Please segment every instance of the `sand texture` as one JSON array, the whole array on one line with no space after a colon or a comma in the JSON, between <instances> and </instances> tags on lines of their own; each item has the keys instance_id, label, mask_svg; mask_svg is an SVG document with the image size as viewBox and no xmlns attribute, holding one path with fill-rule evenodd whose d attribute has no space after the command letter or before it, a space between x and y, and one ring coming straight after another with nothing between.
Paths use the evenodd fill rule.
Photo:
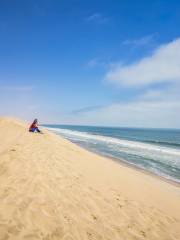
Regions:
<instances>
[{"instance_id":1,"label":"sand texture","mask_svg":"<svg viewBox=\"0 0 180 240\"><path fill-rule=\"evenodd\" d=\"M143 239L154 240L158 239L165 240L180 240L180 188L157 178L89 152L45 130L43 134L28 133L26 123L6 118L0 118L0 240L19 240L23 239L30 240L40 239L49 240L130 240L134 239L139 240Z\"/></svg>"}]
</instances>

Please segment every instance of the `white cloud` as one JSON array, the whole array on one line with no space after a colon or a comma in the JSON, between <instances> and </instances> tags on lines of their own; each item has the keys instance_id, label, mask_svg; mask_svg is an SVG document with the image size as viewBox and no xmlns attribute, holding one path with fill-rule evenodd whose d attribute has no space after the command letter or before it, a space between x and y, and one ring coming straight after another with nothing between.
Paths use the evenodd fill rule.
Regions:
<instances>
[{"instance_id":1,"label":"white cloud","mask_svg":"<svg viewBox=\"0 0 180 240\"><path fill-rule=\"evenodd\" d=\"M154 52L151 56L143 58L137 62L133 63L129 65L121 65L117 67L113 68L107 73L106 78L110 81L115 83L121 86L132 87L142 87L151 85L159 83L168 82L175 83L180 82L180 38L161 46L157 49Z\"/></svg>"},{"instance_id":2,"label":"white cloud","mask_svg":"<svg viewBox=\"0 0 180 240\"><path fill-rule=\"evenodd\" d=\"M74 115L69 118L63 119L67 122L76 124L97 125L102 125L138 127L180 128L180 91L179 93L180 85L180 38L170 43L162 46L161 46L149 57L144 58L135 63L125 66L118 64L111 66L111 70L107 74L108 80L114 82L120 86L125 86L127 94L130 87L131 88L138 87L143 89L136 97L136 98L128 102L119 102L93 109L93 108L78 113L78 116Z\"/></svg>"},{"instance_id":3,"label":"white cloud","mask_svg":"<svg viewBox=\"0 0 180 240\"><path fill-rule=\"evenodd\" d=\"M73 124L91 125L110 126L133 127L142 127L165 128L180 128L180 102L176 101L149 100L145 100L141 99L143 100L138 100L134 102L124 103L119 103L113 104L99 108L95 109L89 109L83 112L69 116L65 116L61 119L64 123Z\"/></svg>"},{"instance_id":4,"label":"white cloud","mask_svg":"<svg viewBox=\"0 0 180 240\"><path fill-rule=\"evenodd\" d=\"M179 89L179 85L174 85L172 86L168 86L167 88L161 89L151 89L147 90L144 94L140 95L139 99L140 98L142 100L155 101L153 100L170 101L179 101L180 103L180 96Z\"/></svg>"},{"instance_id":5,"label":"white cloud","mask_svg":"<svg viewBox=\"0 0 180 240\"><path fill-rule=\"evenodd\" d=\"M93 14L87 17L86 20L89 22L93 22L101 24L107 23L108 22L108 18L103 15L104 14L98 13L93 13Z\"/></svg>"},{"instance_id":6,"label":"white cloud","mask_svg":"<svg viewBox=\"0 0 180 240\"><path fill-rule=\"evenodd\" d=\"M145 36L141 38L137 39L135 39L129 40L131 39L126 40L121 44L126 45L130 45L141 46L146 45L154 41L154 34L150 34L152 35Z\"/></svg>"},{"instance_id":7,"label":"white cloud","mask_svg":"<svg viewBox=\"0 0 180 240\"><path fill-rule=\"evenodd\" d=\"M89 60L87 64L88 67L94 67L99 66L99 62L97 58L92 58L94 59Z\"/></svg>"},{"instance_id":8,"label":"white cloud","mask_svg":"<svg viewBox=\"0 0 180 240\"><path fill-rule=\"evenodd\" d=\"M90 59L87 64L87 67L91 68L98 67L106 67L108 64L104 62L97 58L92 58L94 59Z\"/></svg>"}]
</instances>

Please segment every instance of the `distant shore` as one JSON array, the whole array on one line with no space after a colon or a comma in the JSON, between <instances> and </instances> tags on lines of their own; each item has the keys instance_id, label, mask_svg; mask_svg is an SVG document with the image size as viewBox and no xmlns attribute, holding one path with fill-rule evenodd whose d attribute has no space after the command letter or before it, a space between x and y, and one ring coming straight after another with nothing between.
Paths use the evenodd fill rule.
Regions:
<instances>
[{"instance_id":1,"label":"distant shore","mask_svg":"<svg viewBox=\"0 0 180 240\"><path fill-rule=\"evenodd\" d=\"M141 239L163 240L180 239L180 190L179 185L173 183L155 176L128 164L124 163L120 164L116 161L111 161L104 157L88 151L44 129L44 134L36 134L27 132L27 124L12 119L0 118L0 198L1 202L0 209L0 237L3 239L11 239L15 240L28 239L59 239L70 240L103 239L112 240L126 239L130 240Z\"/></svg>"}]
</instances>

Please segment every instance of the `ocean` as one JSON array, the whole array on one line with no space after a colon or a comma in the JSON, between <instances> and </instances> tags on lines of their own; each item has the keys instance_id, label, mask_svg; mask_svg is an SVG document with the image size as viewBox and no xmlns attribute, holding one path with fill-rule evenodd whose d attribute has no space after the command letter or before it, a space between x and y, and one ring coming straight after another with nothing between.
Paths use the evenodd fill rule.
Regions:
<instances>
[{"instance_id":1,"label":"ocean","mask_svg":"<svg viewBox=\"0 0 180 240\"><path fill-rule=\"evenodd\" d=\"M172 129L150 129L109 127L80 126L60 125L43 125L43 126L61 136L89 150L113 159L120 162L124 162L157 175L176 182L180 183L180 130Z\"/></svg>"}]
</instances>

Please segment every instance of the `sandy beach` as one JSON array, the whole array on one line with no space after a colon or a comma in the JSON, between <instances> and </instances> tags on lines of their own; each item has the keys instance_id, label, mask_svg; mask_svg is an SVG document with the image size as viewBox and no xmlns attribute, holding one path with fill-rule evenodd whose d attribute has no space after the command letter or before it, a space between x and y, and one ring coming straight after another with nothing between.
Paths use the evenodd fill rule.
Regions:
<instances>
[{"instance_id":1,"label":"sandy beach","mask_svg":"<svg viewBox=\"0 0 180 240\"><path fill-rule=\"evenodd\" d=\"M17 120L5 118L0 118L0 231L0 240L17 240L26 239L33 240L37 239L52 240L57 240L61 239L66 240L139 240L143 239L154 240L180 240L180 188L163 180L97 155L86 150L44 129L44 134L29 133L27 130L28 124Z\"/></svg>"}]
</instances>

